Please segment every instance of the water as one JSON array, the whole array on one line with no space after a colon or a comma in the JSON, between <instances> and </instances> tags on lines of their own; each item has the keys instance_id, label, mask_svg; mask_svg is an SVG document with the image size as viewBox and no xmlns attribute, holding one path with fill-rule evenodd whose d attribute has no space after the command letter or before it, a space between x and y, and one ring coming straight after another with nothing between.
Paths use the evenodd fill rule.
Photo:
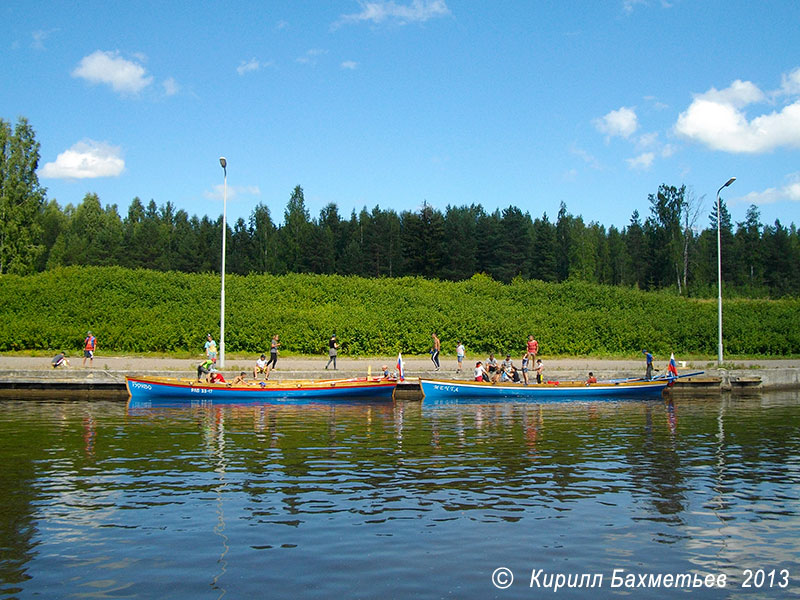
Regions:
<instances>
[{"instance_id":1,"label":"water","mask_svg":"<svg viewBox=\"0 0 800 600\"><path fill-rule=\"evenodd\" d=\"M430 407L416 403L135 409L115 401L0 400L0 598L534 598L554 595L552 590L536 587L569 575L602 574L598 587L561 590L556 597L670 598L692 593L704 598L786 598L800 595L800 395L791 392L753 398L541 405L521 404L476 404ZM726 577L726 588L680 590L663 587L611 587L615 568L634 575L699 574ZM509 568L515 579L508 589L495 588L491 577L499 567ZM497 583L511 581L498 571ZM745 589L748 568L755 574Z\"/></svg>"}]
</instances>

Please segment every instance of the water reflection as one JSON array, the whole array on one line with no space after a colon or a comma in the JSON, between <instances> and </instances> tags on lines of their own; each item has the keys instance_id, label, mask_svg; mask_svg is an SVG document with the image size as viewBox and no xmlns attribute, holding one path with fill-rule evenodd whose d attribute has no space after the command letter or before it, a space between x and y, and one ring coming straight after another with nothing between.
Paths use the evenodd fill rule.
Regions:
<instances>
[{"instance_id":1,"label":"water reflection","mask_svg":"<svg viewBox=\"0 0 800 600\"><path fill-rule=\"evenodd\" d=\"M798 573L798 485L800 481L798 395L772 395L744 401L731 399L585 403L545 405L506 403L428 406L417 403L387 403L164 407L126 407L114 402L3 402L0 417L0 458L3 462L2 549L0 596L93 594L152 598L161 585L172 581L173 597L259 596L266 585L277 596L329 597L333 594L376 598L413 595L483 597L493 594L488 578L494 567L606 572L617 567L658 572L698 569L739 576L742 568L755 565L790 566Z\"/></svg>"}]
</instances>

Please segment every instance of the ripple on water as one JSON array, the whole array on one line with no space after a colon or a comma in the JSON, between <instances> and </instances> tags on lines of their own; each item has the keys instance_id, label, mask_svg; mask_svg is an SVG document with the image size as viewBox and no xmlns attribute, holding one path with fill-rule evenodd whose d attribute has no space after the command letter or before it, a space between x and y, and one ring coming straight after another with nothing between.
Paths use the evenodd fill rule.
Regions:
<instances>
[{"instance_id":1,"label":"ripple on water","mask_svg":"<svg viewBox=\"0 0 800 600\"><path fill-rule=\"evenodd\" d=\"M615 567L635 572L726 572L737 578L747 566L789 567L799 574L800 400L791 395L752 401L621 402L550 405L493 404L428 407L415 404L204 407L135 410L110 402L5 402L0 417L0 460L9 467L2 472L6 568L0 597L70 595L154 597L168 584L174 598L262 597L266 588L272 597L492 597L491 571L502 564L521 575L529 571L610 573ZM529 589L515 585L504 597L529 597Z\"/></svg>"}]
</instances>

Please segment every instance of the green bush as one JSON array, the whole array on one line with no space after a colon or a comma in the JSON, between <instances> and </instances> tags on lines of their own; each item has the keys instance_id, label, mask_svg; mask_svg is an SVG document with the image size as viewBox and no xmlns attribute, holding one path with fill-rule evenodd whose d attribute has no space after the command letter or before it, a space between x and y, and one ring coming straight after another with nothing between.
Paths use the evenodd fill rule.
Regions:
<instances>
[{"instance_id":1,"label":"green bush","mask_svg":"<svg viewBox=\"0 0 800 600\"><path fill-rule=\"evenodd\" d=\"M226 277L226 351L257 354L268 350L272 335L280 334L283 351L302 354L325 354L329 337L336 332L345 355L426 354L431 346L431 333L440 335L443 354L453 354L457 340L463 341L470 354L509 353L522 356L528 334L536 335L543 355L631 355L645 347L660 355L716 354L717 343L716 302L681 298L670 294L572 282L553 284L518 279L507 286L481 274L461 283L417 278L384 279L294 274L285 276L257 275ZM0 281L0 351L79 349L87 330L95 331L100 352L201 352L206 334L219 335L219 275L131 270L114 267L70 267L28 276L3 275ZM800 355L800 300L774 300L725 300L724 329L726 354L774 356Z\"/></svg>"}]
</instances>

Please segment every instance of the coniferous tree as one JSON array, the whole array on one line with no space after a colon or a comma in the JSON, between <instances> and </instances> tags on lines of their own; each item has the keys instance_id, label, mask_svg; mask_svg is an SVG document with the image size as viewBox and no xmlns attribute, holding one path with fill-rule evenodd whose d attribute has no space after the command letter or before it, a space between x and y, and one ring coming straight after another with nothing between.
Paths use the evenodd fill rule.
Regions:
<instances>
[{"instance_id":1,"label":"coniferous tree","mask_svg":"<svg viewBox=\"0 0 800 600\"><path fill-rule=\"evenodd\" d=\"M279 252L284 272L291 272L300 273L311 272L309 247L311 242L312 225L310 221L310 216L305 205L304 195L302 187L298 185L294 188L284 213L284 223L279 234L280 243Z\"/></svg>"},{"instance_id":2,"label":"coniferous tree","mask_svg":"<svg viewBox=\"0 0 800 600\"><path fill-rule=\"evenodd\" d=\"M628 277L625 284L641 288L646 288L646 275L649 267L648 262L648 256L644 236L644 232L640 220L639 214L636 209L632 214L629 224L624 233L624 238L628 256L631 266Z\"/></svg>"},{"instance_id":3,"label":"coniferous tree","mask_svg":"<svg viewBox=\"0 0 800 600\"><path fill-rule=\"evenodd\" d=\"M38 271L42 271L47 268L53 249L59 237L68 225L68 219L66 214L58 204L56 200L51 200L45 206L40 217L40 221L42 229L42 242L44 250L38 259L36 269Z\"/></svg>"},{"instance_id":4,"label":"coniferous tree","mask_svg":"<svg viewBox=\"0 0 800 600\"><path fill-rule=\"evenodd\" d=\"M442 214L433 208L425 202L420 210L416 213L404 212L402 216L402 235L404 250L403 258L406 273L420 275L426 277L435 278L441 270L446 250L444 235L444 220Z\"/></svg>"},{"instance_id":5,"label":"coniferous tree","mask_svg":"<svg viewBox=\"0 0 800 600\"><path fill-rule=\"evenodd\" d=\"M447 248L442 267L442 278L458 281L469 278L481 269L479 259L480 255L479 240L485 237L485 233L482 229L480 221L485 214L481 208L473 204L469 207L465 206L459 207L447 206L444 218L444 232Z\"/></svg>"},{"instance_id":6,"label":"coniferous tree","mask_svg":"<svg viewBox=\"0 0 800 600\"><path fill-rule=\"evenodd\" d=\"M680 291L683 267L683 241L682 218L685 208L685 186L680 187L660 185L657 193L648 195L651 213L645 224L649 254L653 258L650 262L649 277L654 287L668 287L674 283Z\"/></svg>"},{"instance_id":7,"label":"coniferous tree","mask_svg":"<svg viewBox=\"0 0 800 600\"><path fill-rule=\"evenodd\" d=\"M67 265L85 265L106 266L118 264L122 240L122 227L115 205L104 211L96 194L89 193L72 213L55 243L49 259L50 266Z\"/></svg>"},{"instance_id":8,"label":"coniferous tree","mask_svg":"<svg viewBox=\"0 0 800 600\"><path fill-rule=\"evenodd\" d=\"M764 227L764 246L765 258L769 267L766 271L765 277L772 294L778 297L799 293L800 287L798 283L800 256L797 255L796 246L793 242L790 230L781 224L780 220L776 220L773 226Z\"/></svg>"},{"instance_id":9,"label":"coniferous tree","mask_svg":"<svg viewBox=\"0 0 800 600\"><path fill-rule=\"evenodd\" d=\"M530 246L530 217L518 208L511 206L502 211L499 226L497 267L494 271L495 277L504 282L510 282L513 278L521 276L526 278L530 276L529 250Z\"/></svg>"},{"instance_id":10,"label":"coniferous tree","mask_svg":"<svg viewBox=\"0 0 800 600\"><path fill-rule=\"evenodd\" d=\"M251 243L251 263L254 271L260 273L278 273L278 266L277 245L278 247L277 230L271 218L269 208L265 205L260 203L254 207L249 219L249 228Z\"/></svg>"},{"instance_id":11,"label":"coniferous tree","mask_svg":"<svg viewBox=\"0 0 800 600\"><path fill-rule=\"evenodd\" d=\"M752 292L761 288L763 284L763 260L762 237L762 227L759 210L755 205L751 205L747 211L745 221L737 224L737 230L735 236L735 259L736 267L735 280L737 285Z\"/></svg>"},{"instance_id":12,"label":"coniferous tree","mask_svg":"<svg viewBox=\"0 0 800 600\"><path fill-rule=\"evenodd\" d=\"M548 282L555 282L558 278L558 262L556 256L556 228L554 224L550 223L545 212L541 219L536 219L532 226L532 261L534 265L532 271L532 278Z\"/></svg>"}]
</instances>

